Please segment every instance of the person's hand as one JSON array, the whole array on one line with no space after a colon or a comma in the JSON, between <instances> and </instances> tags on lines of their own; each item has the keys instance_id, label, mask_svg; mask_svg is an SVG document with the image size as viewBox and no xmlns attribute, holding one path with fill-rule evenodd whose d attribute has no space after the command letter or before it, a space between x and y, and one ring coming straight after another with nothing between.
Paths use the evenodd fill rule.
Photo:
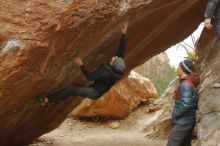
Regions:
<instances>
[{"instance_id":1,"label":"person's hand","mask_svg":"<svg viewBox=\"0 0 220 146\"><path fill-rule=\"evenodd\" d=\"M211 24L211 18L206 18L204 22L204 26L208 29L210 29L214 26Z\"/></svg>"},{"instance_id":2,"label":"person's hand","mask_svg":"<svg viewBox=\"0 0 220 146\"><path fill-rule=\"evenodd\" d=\"M83 62L81 58L79 57L75 59L74 62L76 65L81 66L83 65Z\"/></svg>"},{"instance_id":3,"label":"person's hand","mask_svg":"<svg viewBox=\"0 0 220 146\"><path fill-rule=\"evenodd\" d=\"M127 32L128 24L126 23L124 23L122 27L121 25L121 32L124 34L128 33Z\"/></svg>"}]
</instances>

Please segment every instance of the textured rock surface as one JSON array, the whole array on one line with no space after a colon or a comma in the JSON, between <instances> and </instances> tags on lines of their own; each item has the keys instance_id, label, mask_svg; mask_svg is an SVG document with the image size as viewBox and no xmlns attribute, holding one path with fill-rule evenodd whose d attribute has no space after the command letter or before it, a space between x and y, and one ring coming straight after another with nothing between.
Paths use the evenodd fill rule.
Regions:
<instances>
[{"instance_id":1,"label":"textured rock surface","mask_svg":"<svg viewBox=\"0 0 220 146\"><path fill-rule=\"evenodd\" d=\"M161 107L161 109L151 115L148 116L148 118L146 118L146 122L143 127L143 131L148 134L145 135L149 138L155 139L162 138L167 138L168 135L172 127L171 116L171 112L173 107L174 101L174 97L176 92L179 85L178 77L172 81L171 82L165 91L163 95L159 99L154 102L153 107L157 107L157 106Z\"/></svg>"},{"instance_id":2,"label":"textured rock surface","mask_svg":"<svg viewBox=\"0 0 220 146\"><path fill-rule=\"evenodd\" d=\"M58 104L52 104L46 107L42 107L33 99L37 95L53 91L72 83L85 83L85 79L81 75L79 69L72 65L71 61L77 55L82 57L89 68L97 67L100 63L107 62L114 53L115 53L120 35L119 27L124 21L131 20L129 28L128 39L128 49L126 55L126 60L128 67L128 71L160 52L172 45L182 40L197 28L202 19L205 5L205 1L199 0L130 0L105 0L101 1L95 0L49 0L45 1L39 0L1 0L0 3L0 62L0 121L1 125L0 132L0 146L25 145L44 133L48 132L57 127L73 109L81 102L81 98L73 98Z\"/></svg>"},{"instance_id":3,"label":"textured rock surface","mask_svg":"<svg viewBox=\"0 0 220 146\"><path fill-rule=\"evenodd\" d=\"M157 93L155 88L151 81L147 78L143 77L137 73L132 71L130 75L129 75L127 79L125 79L116 85L106 94L98 100L97 101L93 101L89 99L84 100L81 104L74 109L71 115L78 117L95 117L97 116L109 118L123 118L129 114L133 109L137 108L143 99L152 98L153 98L157 97Z\"/></svg>"},{"instance_id":4,"label":"textured rock surface","mask_svg":"<svg viewBox=\"0 0 220 146\"><path fill-rule=\"evenodd\" d=\"M213 88L214 84L219 82L220 80L220 73L219 75L220 69L219 67L220 63L220 45L217 41L215 36L215 34L216 36L214 28L212 31L206 31L208 30L203 31L203 32L199 41L199 43L198 48L199 46L198 53L200 57L199 63L198 61L199 66L198 66L202 73L201 75L202 81L201 83L199 93L200 91L200 97L198 115L198 129L197 127L198 133L198 144L202 146L219 146L220 144L220 105L220 88Z\"/></svg>"}]
</instances>

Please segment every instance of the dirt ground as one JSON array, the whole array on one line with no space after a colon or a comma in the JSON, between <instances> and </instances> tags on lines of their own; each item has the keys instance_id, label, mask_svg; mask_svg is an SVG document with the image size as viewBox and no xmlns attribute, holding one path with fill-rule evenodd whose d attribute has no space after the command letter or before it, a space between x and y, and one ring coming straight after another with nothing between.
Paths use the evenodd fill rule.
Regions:
<instances>
[{"instance_id":1,"label":"dirt ground","mask_svg":"<svg viewBox=\"0 0 220 146\"><path fill-rule=\"evenodd\" d=\"M142 133L142 123L144 122L145 116L149 116L149 113L147 112L148 108L147 106L144 106L132 113L129 117L124 120L101 122L82 121L74 118L69 118L57 129L49 133L44 135L38 139L32 144L29 146L165 146L167 141L168 140L163 140L157 139L155 140L146 138L146 133Z\"/></svg>"}]
</instances>

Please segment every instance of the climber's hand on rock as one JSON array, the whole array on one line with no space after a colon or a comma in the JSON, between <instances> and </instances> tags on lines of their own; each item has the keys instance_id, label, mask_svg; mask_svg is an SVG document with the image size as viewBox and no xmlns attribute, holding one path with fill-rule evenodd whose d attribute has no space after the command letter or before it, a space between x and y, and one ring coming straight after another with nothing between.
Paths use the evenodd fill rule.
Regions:
<instances>
[{"instance_id":1,"label":"climber's hand on rock","mask_svg":"<svg viewBox=\"0 0 220 146\"><path fill-rule=\"evenodd\" d=\"M76 65L81 66L83 65L83 62L81 58L79 57L75 59L74 62Z\"/></svg>"},{"instance_id":2,"label":"climber's hand on rock","mask_svg":"<svg viewBox=\"0 0 220 146\"><path fill-rule=\"evenodd\" d=\"M127 33L128 23L129 22L125 23L121 26L121 31L124 35L125 34Z\"/></svg>"},{"instance_id":3,"label":"climber's hand on rock","mask_svg":"<svg viewBox=\"0 0 220 146\"><path fill-rule=\"evenodd\" d=\"M211 18L206 18L204 22L204 26L208 29L210 29L214 26L211 24Z\"/></svg>"}]
</instances>

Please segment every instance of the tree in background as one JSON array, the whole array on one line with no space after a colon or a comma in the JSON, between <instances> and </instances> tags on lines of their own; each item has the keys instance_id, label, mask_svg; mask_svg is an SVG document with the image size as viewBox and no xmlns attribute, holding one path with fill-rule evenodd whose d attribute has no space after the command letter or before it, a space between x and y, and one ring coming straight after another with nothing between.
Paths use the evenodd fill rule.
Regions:
<instances>
[{"instance_id":1,"label":"tree in background","mask_svg":"<svg viewBox=\"0 0 220 146\"><path fill-rule=\"evenodd\" d=\"M171 80L172 81L176 76L176 72L175 68L172 68L169 63L169 59L167 55L164 53L162 53L154 57L145 63L141 66L135 69L135 71L148 78L152 81L158 93L159 98L163 93L164 91L167 87Z\"/></svg>"},{"instance_id":2,"label":"tree in background","mask_svg":"<svg viewBox=\"0 0 220 146\"><path fill-rule=\"evenodd\" d=\"M170 66L168 57L164 52L152 58L141 66L135 69L135 71L148 78L152 81L156 89L157 89L158 95L160 97L171 81L175 78L176 78L176 69ZM195 51L196 49L196 44L197 46L196 40L193 34L192 34L187 41L183 41L176 45L176 52L177 54L179 52L178 49L185 49L183 50L187 53L182 54L182 53L176 55L182 56L180 57L192 60L194 62L197 60Z\"/></svg>"}]
</instances>

